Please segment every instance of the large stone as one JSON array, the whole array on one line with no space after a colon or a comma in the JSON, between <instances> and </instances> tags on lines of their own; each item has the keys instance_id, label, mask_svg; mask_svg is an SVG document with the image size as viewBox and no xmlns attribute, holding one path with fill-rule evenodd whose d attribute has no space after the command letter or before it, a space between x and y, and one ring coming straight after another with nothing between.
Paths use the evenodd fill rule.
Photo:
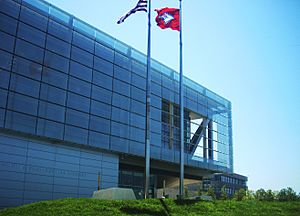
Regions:
<instances>
[{"instance_id":1,"label":"large stone","mask_svg":"<svg viewBox=\"0 0 300 216\"><path fill-rule=\"evenodd\" d=\"M110 188L101 190L97 191L94 191L93 196L93 198L97 199L106 200L136 200L136 197L132 189L128 188Z\"/></svg>"}]
</instances>

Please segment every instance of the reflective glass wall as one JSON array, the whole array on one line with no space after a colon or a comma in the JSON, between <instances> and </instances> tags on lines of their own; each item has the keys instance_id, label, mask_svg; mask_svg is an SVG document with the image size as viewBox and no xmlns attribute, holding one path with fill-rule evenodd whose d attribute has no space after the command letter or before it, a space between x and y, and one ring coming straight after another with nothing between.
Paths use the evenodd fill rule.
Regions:
<instances>
[{"instance_id":1,"label":"reflective glass wall","mask_svg":"<svg viewBox=\"0 0 300 216\"><path fill-rule=\"evenodd\" d=\"M138 51L63 11L43 1L33 0L1 0L0 17L0 127L26 133L84 145L88 145L114 151L140 156L144 155L145 120L146 106L146 56ZM232 171L231 106L230 102L189 79L185 77L184 82L185 129L185 164L192 166L223 171ZM151 157L155 159L178 163L179 159L178 143L179 129L178 124L179 76L177 72L152 59L151 66Z\"/></svg>"}]
</instances>

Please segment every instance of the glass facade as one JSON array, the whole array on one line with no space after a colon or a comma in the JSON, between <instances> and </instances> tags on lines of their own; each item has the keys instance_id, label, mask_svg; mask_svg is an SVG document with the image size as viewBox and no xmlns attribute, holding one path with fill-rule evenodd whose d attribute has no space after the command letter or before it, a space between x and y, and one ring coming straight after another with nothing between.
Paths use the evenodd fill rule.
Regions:
<instances>
[{"instance_id":1,"label":"glass facade","mask_svg":"<svg viewBox=\"0 0 300 216\"><path fill-rule=\"evenodd\" d=\"M146 85L146 56L133 48L61 10L43 1L35 0L1 0L0 18L0 127L2 128L73 143L90 146L118 153L140 156L144 156L145 141ZM231 103L227 100L185 77L184 82L185 130L185 165L218 171L226 171L231 172L233 168L231 109ZM179 76L177 72L152 59L151 69L151 158L172 163L179 163Z\"/></svg>"}]
</instances>

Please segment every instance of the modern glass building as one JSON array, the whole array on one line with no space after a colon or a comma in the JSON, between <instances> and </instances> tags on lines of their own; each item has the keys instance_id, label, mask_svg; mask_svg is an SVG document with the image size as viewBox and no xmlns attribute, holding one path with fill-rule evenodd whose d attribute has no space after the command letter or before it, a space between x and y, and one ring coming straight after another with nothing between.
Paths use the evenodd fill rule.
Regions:
<instances>
[{"instance_id":1,"label":"modern glass building","mask_svg":"<svg viewBox=\"0 0 300 216\"><path fill-rule=\"evenodd\" d=\"M0 207L19 205L45 199L53 199L65 197L90 197L93 191L97 190L97 179L100 174L101 188L118 187L132 187L138 196L143 187L144 153L145 146L146 82L146 55L52 5L46 2L37 0L1 0L0 13ZM185 77L184 81L185 137L185 179L201 180L203 176L217 172L233 172L231 103L213 92ZM151 61L151 195L155 196L157 189L162 187L162 179L179 179L179 76L177 72L153 59Z\"/></svg>"}]
</instances>

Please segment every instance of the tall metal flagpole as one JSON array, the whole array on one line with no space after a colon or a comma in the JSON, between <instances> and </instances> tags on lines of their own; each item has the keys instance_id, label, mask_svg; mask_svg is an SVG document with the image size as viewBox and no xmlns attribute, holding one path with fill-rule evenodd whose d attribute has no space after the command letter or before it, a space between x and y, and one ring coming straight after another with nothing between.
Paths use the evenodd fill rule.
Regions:
<instances>
[{"instance_id":1,"label":"tall metal flagpole","mask_svg":"<svg viewBox=\"0 0 300 216\"><path fill-rule=\"evenodd\" d=\"M151 74L150 76L151 68L151 0L148 0L148 33L147 54L147 70L146 77L147 81L146 86L146 118L145 139L145 161L144 182L144 199L147 199L149 196L149 189L150 169L150 112L151 92Z\"/></svg>"},{"instance_id":2,"label":"tall metal flagpole","mask_svg":"<svg viewBox=\"0 0 300 216\"><path fill-rule=\"evenodd\" d=\"M179 37L180 43L179 41L180 49L180 55L179 59L180 69L180 98L179 102L180 106L180 177L179 194L179 198L181 199L183 198L184 188L184 113L183 102L184 104L183 97L183 66L182 47L182 0L179 0L180 8L179 6L180 12L180 33Z\"/></svg>"}]
</instances>

